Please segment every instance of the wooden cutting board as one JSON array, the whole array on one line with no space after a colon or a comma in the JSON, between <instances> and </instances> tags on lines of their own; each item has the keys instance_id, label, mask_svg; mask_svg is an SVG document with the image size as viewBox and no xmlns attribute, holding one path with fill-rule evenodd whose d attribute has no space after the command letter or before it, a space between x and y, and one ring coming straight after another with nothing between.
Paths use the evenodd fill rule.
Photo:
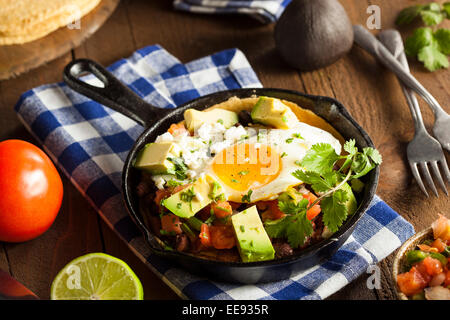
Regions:
<instances>
[{"instance_id":1,"label":"wooden cutting board","mask_svg":"<svg viewBox=\"0 0 450 320\"><path fill-rule=\"evenodd\" d=\"M58 57L78 46L101 26L113 12L117 6L120 0L102 0L95 9L81 19L80 28L69 29L68 27L62 27L46 36L40 39L21 45L16 45L0 46L0 80L9 79L27 71L37 67Z\"/></svg>"}]
</instances>

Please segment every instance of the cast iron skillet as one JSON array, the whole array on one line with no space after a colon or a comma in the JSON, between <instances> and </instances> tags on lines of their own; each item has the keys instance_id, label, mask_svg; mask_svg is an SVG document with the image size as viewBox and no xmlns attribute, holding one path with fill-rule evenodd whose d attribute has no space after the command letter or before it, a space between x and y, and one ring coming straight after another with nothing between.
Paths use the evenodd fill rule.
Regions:
<instances>
[{"instance_id":1,"label":"cast iron skillet","mask_svg":"<svg viewBox=\"0 0 450 320\"><path fill-rule=\"evenodd\" d=\"M148 104L101 66L93 61L85 59L79 59L68 64L64 71L64 81L74 90L133 119L146 128L137 140L129 153L124 165L122 179L122 190L127 209L132 218L143 234L154 254L173 260L191 272L217 280L244 283L257 283L275 281L288 278L302 270L318 264L331 257L340 246L345 242L368 207L375 194L379 176L378 167L365 177L365 188L358 200L359 206L357 210L330 239L324 240L309 247L297 254L285 258L268 261L247 263L237 262L225 262L209 260L184 253L163 250L159 240L146 226L139 210L138 199L135 190L139 177L139 172L131 166L137 153L146 143L153 142L157 136L167 131L170 125L183 120L183 112L190 108L202 110L233 97L244 98L254 96L268 96L288 100L312 111L326 120L346 139L355 138L358 148L375 147L368 135L353 119L343 106L337 100L327 97L313 96L290 90L264 88L227 90L215 93L195 99L182 105L175 109L161 109ZM92 73L104 84L103 88L92 86L77 78L85 73Z\"/></svg>"}]
</instances>

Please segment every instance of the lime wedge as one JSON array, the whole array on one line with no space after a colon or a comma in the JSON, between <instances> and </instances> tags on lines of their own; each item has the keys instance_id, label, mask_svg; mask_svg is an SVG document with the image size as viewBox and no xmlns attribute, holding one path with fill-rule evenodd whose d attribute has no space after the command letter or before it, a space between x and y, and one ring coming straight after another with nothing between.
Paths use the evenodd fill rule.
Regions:
<instances>
[{"instance_id":1,"label":"lime wedge","mask_svg":"<svg viewBox=\"0 0 450 320\"><path fill-rule=\"evenodd\" d=\"M51 300L143 300L143 290L141 282L128 265L123 261L119 259L103 253L92 253L77 258L66 265L58 274L53 281L51 288Z\"/></svg>"}]
</instances>

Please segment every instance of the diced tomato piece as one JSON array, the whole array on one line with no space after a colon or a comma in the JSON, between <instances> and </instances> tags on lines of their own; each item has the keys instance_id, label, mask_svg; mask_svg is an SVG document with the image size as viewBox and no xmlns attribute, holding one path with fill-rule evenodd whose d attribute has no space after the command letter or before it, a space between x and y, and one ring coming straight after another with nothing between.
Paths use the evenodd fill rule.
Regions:
<instances>
[{"instance_id":1,"label":"diced tomato piece","mask_svg":"<svg viewBox=\"0 0 450 320\"><path fill-rule=\"evenodd\" d=\"M446 277L444 282L444 286L446 287L450 286L450 270L446 271Z\"/></svg>"},{"instance_id":2,"label":"diced tomato piece","mask_svg":"<svg viewBox=\"0 0 450 320\"><path fill-rule=\"evenodd\" d=\"M421 262L415 264L417 271L421 273L423 279L426 281L427 285L431 280L433 276L429 274L428 273L425 265Z\"/></svg>"},{"instance_id":3,"label":"diced tomato piece","mask_svg":"<svg viewBox=\"0 0 450 320\"><path fill-rule=\"evenodd\" d=\"M209 227L210 231L211 241L212 246L217 249L229 249L233 248L236 244L236 242L233 228L230 226L226 226L219 225L215 226L211 226Z\"/></svg>"},{"instance_id":4,"label":"diced tomato piece","mask_svg":"<svg viewBox=\"0 0 450 320\"><path fill-rule=\"evenodd\" d=\"M179 123L181 124L171 124L171 125L168 130L168 132L175 136L179 135L185 132L187 132L187 130L183 123Z\"/></svg>"},{"instance_id":5,"label":"diced tomato piece","mask_svg":"<svg viewBox=\"0 0 450 320\"><path fill-rule=\"evenodd\" d=\"M440 214L439 213L439 218L435 221L432 223L432 227L434 236L435 239L439 238L445 241L449 241L450 239L450 220L444 216Z\"/></svg>"},{"instance_id":6,"label":"diced tomato piece","mask_svg":"<svg viewBox=\"0 0 450 320\"><path fill-rule=\"evenodd\" d=\"M161 200L162 200L170 195L170 191L167 189L161 189L156 191L154 200L157 205L160 206Z\"/></svg>"},{"instance_id":7,"label":"diced tomato piece","mask_svg":"<svg viewBox=\"0 0 450 320\"><path fill-rule=\"evenodd\" d=\"M179 217L171 213L170 213L163 215L161 218L161 229L167 232L172 232L175 234L180 234L182 233L181 224Z\"/></svg>"},{"instance_id":8,"label":"diced tomato piece","mask_svg":"<svg viewBox=\"0 0 450 320\"><path fill-rule=\"evenodd\" d=\"M446 244L439 238L435 240L434 241L431 245L431 247L432 247L436 248L439 253L444 251L446 248Z\"/></svg>"},{"instance_id":9,"label":"diced tomato piece","mask_svg":"<svg viewBox=\"0 0 450 320\"><path fill-rule=\"evenodd\" d=\"M173 194L185 189L186 188L190 186L192 184L186 184L184 185L179 185L172 188L170 194Z\"/></svg>"},{"instance_id":10,"label":"diced tomato piece","mask_svg":"<svg viewBox=\"0 0 450 320\"><path fill-rule=\"evenodd\" d=\"M213 210L214 214L217 218L224 218L231 215L232 213L232 208L230 204L226 201L219 201L219 202L211 204L211 209Z\"/></svg>"},{"instance_id":11,"label":"diced tomato piece","mask_svg":"<svg viewBox=\"0 0 450 320\"><path fill-rule=\"evenodd\" d=\"M314 219L316 216L320 214L321 210L321 208L319 204L317 204L315 205L307 211L307 218L310 220ZM312 193L307 193L302 196L306 199L308 199L310 205L315 201L317 200L317 196L316 196Z\"/></svg>"},{"instance_id":12,"label":"diced tomato piece","mask_svg":"<svg viewBox=\"0 0 450 320\"><path fill-rule=\"evenodd\" d=\"M206 247L211 247L211 239L209 226L206 224L202 224L199 236L202 245Z\"/></svg>"},{"instance_id":13,"label":"diced tomato piece","mask_svg":"<svg viewBox=\"0 0 450 320\"><path fill-rule=\"evenodd\" d=\"M443 269L442 264L439 260L429 257L427 257L420 263L424 265L427 273L432 276L436 275L443 272Z\"/></svg>"},{"instance_id":14,"label":"diced tomato piece","mask_svg":"<svg viewBox=\"0 0 450 320\"><path fill-rule=\"evenodd\" d=\"M397 283L399 288L405 295L410 296L419 293L427 286L427 282L423 279L422 274L415 268L417 267L412 267L410 271L405 273L399 274L397 277Z\"/></svg>"},{"instance_id":15,"label":"diced tomato piece","mask_svg":"<svg viewBox=\"0 0 450 320\"><path fill-rule=\"evenodd\" d=\"M166 198L173 194L178 192L190 186L190 184L184 184L186 185L182 185L171 188L161 189L156 191L154 200L156 204L160 207L161 201Z\"/></svg>"},{"instance_id":16,"label":"diced tomato piece","mask_svg":"<svg viewBox=\"0 0 450 320\"><path fill-rule=\"evenodd\" d=\"M267 205L267 209L262 215L262 219L265 220L277 220L282 218L286 215L279 209L278 204L278 200L273 200L271 201L264 201Z\"/></svg>"}]
</instances>

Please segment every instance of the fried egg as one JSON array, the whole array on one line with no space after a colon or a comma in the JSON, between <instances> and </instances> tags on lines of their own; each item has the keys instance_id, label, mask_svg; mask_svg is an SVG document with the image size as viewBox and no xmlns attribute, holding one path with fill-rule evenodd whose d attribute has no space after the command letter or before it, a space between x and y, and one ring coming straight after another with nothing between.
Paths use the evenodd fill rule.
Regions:
<instances>
[{"instance_id":1,"label":"fried egg","mask_svg":"<svg viewBox=\"0 0 450 320\"><path fill-rule=\"evenodd\" d=\"M302 182L293 176L292 172L300 168L298 163L302 160L311 146L317 143L330 143L339 155L342 149L339 141L326 131L299 122L294 128L286 130L276 129L260 129L255 133L255 128L247 128L248 137L242 141L225 148L215 155L211 162L205 167L204 172L214 178L223 188L226 199L235 202L254 202L262 200L269 200L277 198L279 194L291 187L301 184Z\"/></svg>"},{"instance_id":2,"label":"fried egg","mask_svg":"<svg viewBox=\"0 0 450 320\"><path fill-rule=\"evenodd\" d=\"M205 124L201 126L194 137L189 135L171 136L169 132L159 136L156 141L174 141L181 151L183 161L188 169L186 173L188 179L192 180L204 175L210 176L220 184L226 199L235 202L254 202L262 200L271 200L277 198L279 194L294 186L303 183L293 176L292 172L300 168L299 163L314 144L321 143L328 143L334 148L337 154L341 154L341 146L338 140L329 133L323 130L298 121L296 126L290 129L276 129L238 126L226 129L220 124ZM174 176L166 175L157 175L152 177L158 188L163 188L166 181L173 180Z\"/></svg>"}]
</instances>

